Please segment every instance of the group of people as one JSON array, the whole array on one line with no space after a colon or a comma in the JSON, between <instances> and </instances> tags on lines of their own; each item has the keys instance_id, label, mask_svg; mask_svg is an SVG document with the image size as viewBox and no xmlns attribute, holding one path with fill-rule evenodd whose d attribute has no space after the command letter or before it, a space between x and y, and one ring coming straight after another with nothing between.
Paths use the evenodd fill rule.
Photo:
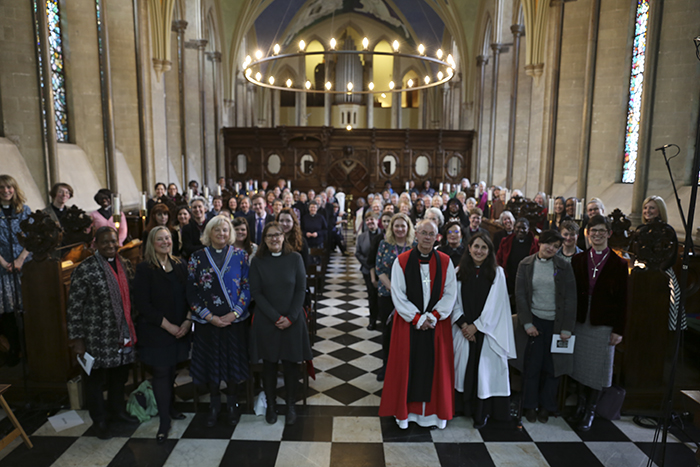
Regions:
<instances>
[{"instance_id":1,"label":"group of people","mask_svg":"<svg viewBox=\"0 0 700 467\"><path fill-rule=\"evenodd\" d=\"M627 263L607 245L613 230L600 199L590 199L582 226L567 217L551 223L536 236L527 219L517 219L506 209L499 214L500 229L493 237L480 224L483 212L473 207L465 223L459 200L450 199L444 212L432 206L418 219L375 198L359 224L356 251L368 293L370 330L382 327L384 366L377 377L384 385L380 416L394 416L402 429L411 421L442 429L455 413L473 416L475 427L483 427L489 418L504 420L510 419L508 359L518 359L516 366L523 370L523 410L527 421L547 423L550 414L558 414L557 397L560 376L569 374L578 385L578 405L572 420L582 432L590 429L601 390L611 385L614 348L623 339L626 305ZM644 201L644 222L667 221L664 199L651 197ZM572 336L576 336L573 353L551 353L552 341L564 347ZM580 231L584 241L578 246Z\"/></svg>"},{"instance_id":2,"label":"group of people","mask_svg":"<svg viewBox=\"0 0 700 467\"><path fill-rule=\"evenodd\" d=\"M425 208L425 200L415 190L373 196L367 204L358 203L356 252L368 293L370 330L382 329L384 366L377 378L385 381L379 415L394 416L402 429L411 421L443 428L456 412L472 416L477 427L509 416L509 359L523 359L525 418L545 422L557 409L558 377L568 373L580 386L576 418L580 430L590 429L600 391L611 383L614 348L622 339L625 323L627 264L607 244L612 231L602 202L595 198L588 202L583 227L559 214L537 238L527 219L517 219L504 208L496 218L503 228L493 238L481 224L484 208L459 198L463 190L453 190L444 205ZM164 443L172 420L184 417L173 406L175 366L191 357L190 371L195 384L208 390L212 399L206 425L216 425L222 405L220 383L226 384L227 423L238 424L237 386L251 377L249 364L262 362L267 423L277 422L275 405L278 364L282 364L287 396L286 424L293 424L297 415L294 406L301 362L312 359L304 306L309 248L346 249L342 231L347 219L332 187L320 193L291 191L281 179L277 187L250 196L227 186L208 200L191 185L186 196L179 194L175 185L156 184L154 198L149 201L142 262L134 268L117 253L128 236L123 216L118 230L112 220L111 193L101 189L94 198L99 207L93 214L95 254L81 263L73 273L67 311L69 339L80 359L89 353L96 361L86 380L86 400L98 437L109 438L109 420L134 421L124 410L124 389L129 365L138 358L151 368L160 422L157 439ZM0 326L10 345L8 365L19 360L19 336L15 313L21 305L21 267L31 256L15 239L31 211L17 182L10 175L0 175ZM60 225L74 188L62 182L51 189L52 203L44 210ZM643 204L644 221L667 220L663 199L651 196ZM550 353L552 338L564 342L576 336L573 354ZM438 197L426 183L423 196ZM101 393L105 383L109 392L106 404ZM569 202L563 201L563 212L568 214Z\"/></svg>"}]
</instances>

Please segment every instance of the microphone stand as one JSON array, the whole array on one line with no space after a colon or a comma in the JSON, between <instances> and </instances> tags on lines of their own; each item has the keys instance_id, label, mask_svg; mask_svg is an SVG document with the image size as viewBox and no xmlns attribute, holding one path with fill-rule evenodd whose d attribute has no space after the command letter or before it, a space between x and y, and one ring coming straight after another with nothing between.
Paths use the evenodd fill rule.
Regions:
<instances>
[{"instance_id":1,"label":"microphone stand","mask_svg":"<svg viewBox=\"0 0 700 467\"><path fill-rule=\"evenodd\" d=\"M695 153L692 166L691 193L687 221L684 215L670 165L665 153L666 146L659 148L664 156L685 231L685 242L681 275L679 283L681 292L675 331L674 352L668 386L663 404L663 431L661 443L662 448L660 462L660 467L665 467L665 462L668 431L673 405L673 396L681 338L681 313L685 313L685 306L687 298L687 288L690 258L693 254L694 247L692 238L694 217L697 202L698 186L698 177L700 173L700 119L699 119L696 137ZM653 452L649 459L649 466L653 461ZM659 426L654 438L657 442Z\"/></svg>"}]
</instances>

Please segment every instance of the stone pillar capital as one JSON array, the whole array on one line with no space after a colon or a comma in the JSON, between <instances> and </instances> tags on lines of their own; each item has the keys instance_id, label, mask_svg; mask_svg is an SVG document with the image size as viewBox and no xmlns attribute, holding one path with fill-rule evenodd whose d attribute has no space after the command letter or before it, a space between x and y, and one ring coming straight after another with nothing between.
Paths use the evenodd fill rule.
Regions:
<instances>
[{"instance_id":1,"label":"stone pillar capital","mask_svg":"<svg viewBox=\"0 0 700 467\"><path fill-rule=\"evenodd\" d=\"M507 46L504 44L496 43L492 43L490 46L492 50L495 55L499 54L507 49Z\"/></svg>"},{"instance_id":2,"label":"stone pillar capital","mask_svg":"<svg viewBox=\"0 0 700 467\"><path fill-rule=\"evenodd\" d=\"M193 49L204 50L204 49L208 43L208 40L204 39L194 39L196 40L191 40L185 43L185 47L189 49Z\"/></svg>"},{"instance_id":3,"label":"stone pillar capital","mask_svg":"<svg viewBox=\"0 0 700 467\"><path fill-rule=\"evenodd\" d=\"M478 55L476 58L477 62L477 66L480 67L484 65L488 64L489 57L485 55Z\"/></svg>"},{"instance_id":4,"label":"stone pillar capital","mask_svg":"<svg viewBox=\"0 0 700 467\"><path fill-rule=\"evenodd\" d=\"M175 32L179 33L184 32L187 27L188 23L187 21L181 20L176 20L172 22L172 31Z\"/></svg>"},{"instance_id":5,"label":"stone pillar capital","mask_svg":"<svg viewBox=\"0 0 700 467\"><path fill-rule=\"evenodd\" d=\"M525 35L525 29L524 25L518 24L513 24L510 29L513 34L515 37L519 37Z\"/></svg>"},{"instance_id":6,"label":"stone pillar capital","mask_svg":"<svg viewBox=\"0 0 700 467\"><path fill-rule=\"evenodd\" d=\"M221 52L215 51L211 52L206 52L206 55L209 60L216 63L220 63L222 55Z\"/></svg>"}]
</instances>

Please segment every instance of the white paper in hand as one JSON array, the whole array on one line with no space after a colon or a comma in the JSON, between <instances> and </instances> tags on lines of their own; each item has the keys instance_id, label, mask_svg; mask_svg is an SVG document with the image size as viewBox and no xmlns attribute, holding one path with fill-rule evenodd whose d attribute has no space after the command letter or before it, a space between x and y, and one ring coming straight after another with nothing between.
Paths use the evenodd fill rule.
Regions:
<instances>
[{"instance_id":1,"label":"white paper in hand","mask_svg":"<svg viewBox=\"0 0 700 467\"><path fill-rule=\"evenodd\" d=\"M552 340L551 349L551 353L573 354L575 341L575 336L572 335L568 340L562 340L560 334L554 334Z\"/></svg>"},{"instance_id":2,"label":"white paper in hand","mask_svg":"<svg viewBox=\"0 0 700 467\"><path fill-rule=\"evenodd\" d=\"M77 356L77 360L80 365L86 373L89 376L92 368L94 364L95 358L87 352L85 352L82 358L79 356Z\"/></svg>"}]
</instances>

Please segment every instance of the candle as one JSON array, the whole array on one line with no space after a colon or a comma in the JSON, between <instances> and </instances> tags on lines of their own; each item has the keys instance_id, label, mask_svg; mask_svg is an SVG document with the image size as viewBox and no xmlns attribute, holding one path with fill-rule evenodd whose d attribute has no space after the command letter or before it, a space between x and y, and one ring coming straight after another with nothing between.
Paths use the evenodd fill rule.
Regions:
<instances>
[{"instance_id":1,"label":"candle","mask_svg":"<svg viewBox=\"0 0 700 467\"><path fill-rule=\"evenodd\" d=\"M147 193L145 192L144 191L141 195L141 201L140 208L142 211L146 211L147 209Z\"/></svg>"},{"instance_id":2,"label":"candle","mask_svg":"<svg viewBox=\"0 0 700 467\"><path fill-rule=\"evenodd\" d=\"M575 218L577 220L581 220L582 218L582 213L583 209L582 202L580 201L576 201L576 205Z\"/></svg>"},{"instance_id":3,"label":"candle","mask_svg":"<svg viewBox=\"0 0 700 467\"><path fill-rule=\"evenodd\" d=\"M209 197L210 191L208 186L204 186L203 188L203 192L205 199L207 199L208 201Z\"/></svg>"},{"instance_id":4,"label":"candle","mask_svg":"<svg viewBox=\"0 0 700 467\"><path fill-rule=\"evenodd\" d=\"M292 188L291 179L290 179L288 180L287 181L287 187L290 191L291 193Z\"/></svg>"},{"instance_id":5,"label":"candle","mask_svg":"<svg viewBox=\"0 0 700 467\"><path fill-rule=\"evenodd\" d=\"M257 191L258 189L258 182L256 179L254 182L254 190Z\"/></svg>"},{"instance_id":6,"label":"candle","mask_svg":"<svg viewBox=\"0 0 700 467\"><path fill-rule=\"evenodd\" d=\"M439 185L439 191L442 192L443 190L444 183L443 185L442 181Z\"/></svg>"},{"instance_id":7,"label":"candle","mask_svg":"<svg viewBox=\"0 0 700 467\"><path fill-rule=\"evenodd\" d=\"M188 188L188 201L192 199L193 197L193 190L192 188Z\"/></svg>"},{"instance_id":8,"label":"candle","mask_svg":"<svg viewBox=\"0 0 700 467\"><path fill-rule=\"evenodd\" d=\"M410 189L410 186L409 181L406 181L405 186L405 190L407 193Z\"/></svg>"},{"instance_id":9,"label":"candle","mask_svg":"<svg viewBox=\"0 0 700 467\"><path fill-rule=\"evenodd\" d=\"M217 184L217 188L216 192L217 196L222 196L222 190L221 186Z\"/></svg>"},{"instance_id":10,"label":"candle","mask_svg":"<svg viewBox=\"0 0 700 467\"><path fill-rule=\"evenodd\" d=\"M489 189L487 192L487 200L488 202L492 202L493 198L493 189Z\"/></svg>"},{"instance_id":11,"label":"candle","mask_svg":"<svg viewBox=\"0 0 700 467\"><path fill-rule=\"evenodd\" d=\"M552 197L550 197L548 204L548 210L550 214L553 214L554 212L554 198Z\"/></svg>"},{"instance_id":12,"label":"candle","mask_svg":"<svg viewBox=\"0 0 700 467\"><path fill-rule=\"evenodd\" d=\"M119 194L112 194L112 200L113 215L118 217L121 213L121 209L120 200Z\"/></svg>"}]
</instances>

